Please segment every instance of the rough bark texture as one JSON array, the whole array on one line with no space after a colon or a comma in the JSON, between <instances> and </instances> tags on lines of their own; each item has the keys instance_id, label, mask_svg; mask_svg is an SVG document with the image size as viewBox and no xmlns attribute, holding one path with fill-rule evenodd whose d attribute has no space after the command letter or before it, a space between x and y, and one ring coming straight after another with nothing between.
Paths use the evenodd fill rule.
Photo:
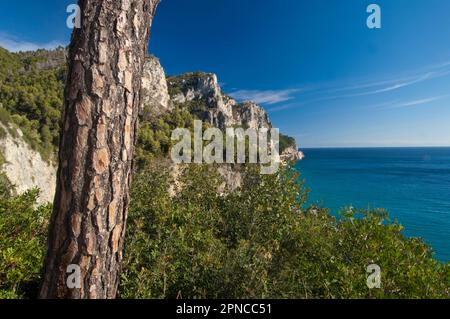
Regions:
<instances>
[{"instance_id":1,"label":"rough bark texture","mask_svg":"<svg viewBox=\"0 0 450 319\"><path fill-rule=\"evenodd\" d=\"M117 292L129 201L129 187L131 179L133 151L135 141L142 72L148 41L151 23L159 0L79 0L83 27L74 30L70 47L68 76L65 93L65 108L63 117L58 170L57 190L50 227L44 277L40 293L40 298L115 298ZM68 276L67 269L69 265L79 265L81 272L81 289L69 289L66 283Z\"/></svg>"}]
</instances>

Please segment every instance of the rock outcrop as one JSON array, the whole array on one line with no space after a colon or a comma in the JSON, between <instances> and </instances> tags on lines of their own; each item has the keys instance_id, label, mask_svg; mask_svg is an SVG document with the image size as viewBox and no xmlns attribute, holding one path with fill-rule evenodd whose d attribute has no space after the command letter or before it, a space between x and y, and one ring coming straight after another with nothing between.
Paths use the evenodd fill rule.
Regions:
<instances>
[{"instance_id":1,"label":"rock outcrop","mask_svg":"<svg viewBox=\"0 0 450 319\"><path fill-rule=\"evenodd\" d=\"M295 144L294 146L291 146L285 149L280 156L280 158L283 163L296 162L301 160L305 157L304 156L303 152L299 151Z\"/></svg>"},{"instance_id":2,"label":"rock outcrop","mask_svg":"<svg viewBox=\"0 0 450 319\"><path fill-rule=\"evenodd\" d=\"M229 99L224 99L216 74L197 72L195 73L188 73L178 76L168 78L169 91L173 102L178 105L188 107L190 111L203 121L213 126L223 129L228 126L233 125L233 117L232 106L236 102Z\"/></svg>"},{"instance_id":3,"label":"rock outcrop","mask_svg":"<svg viewBox=\"0 0 450 319\"><path fill-rule=\"evenodd\" d=\"M15 191L19 194L33 188L40 188L40 195L37 202L41 204L53 201L56 184L56 167L44 160L39 153L31 149L29 145L22 138L23 135L20 129L10 128L0 123L0 129L4 132L3 136L0 140L0 151L3 158L3 164L1 169L8 179L15 187ZM10 130L16 130L17 134L12 135Z\"/></svg>"},{"instance_id":4,"label":"rock outcrop","mask_svg":"<svg viewBox=\"0 0 450 319\"><path fill-rule=\"evenodd\" d=\"M243 180L242 174L240 170L240 165L225 164L219 166L217 170L222 177L225 182L220 186L218 191L222 194L232 192L242 186Z\"/></svg>"},{"instance_id":5,"label":"rock outcrop","mask_svg":"<svg viewBox=\"0 0 450 319\"><path fill-rule=\"evenodd\" d=\"M178 76L168 77L169 94L174 104L187 108L202 121L219 128L223 130L228 127L238 127L258 129L259 128L267 128L269 129L273 127L268 115L262 107L251 101L247 101L240 103L231 97L222 92L215 74L198 72L196 73L188 73ZM282 152L282 160L285 162L297 161L303 159L303 154L299 152L294 140L288 148Z\"/></svg>"},{"instance_id":6,"label":"rock outcrop","mask_svg":"<svg viewBox=\"0 0 450 319\"><path fill-rule=\"evenodd\" d=\"M153 56L149 56L145 61L143 73L141 93L142 98L141 101L142 109L147 112L152 116L158 116L173 109L173 104L169 95L165 72L157 58Z\"/></svg>"},{"instance_id":7,"label":"rock outcrop","mask_svg":"<svg viewBox=\"0 0 450 319\"><path fill-rule=\"evenodd\" d=\"M264 109L255 103L249 102L239 103L231 97L223 94L215 74L198 72L184 74L180 76L170 77L168 80L169 90L173 102L181 106L189 107L190 111L203 121L215 127L222 129L239 126L249 128L271 128L272 126L267 114Z\"/></svg>"},{"instance_id":8,"label":"rock outcrop","mask_svg":"<svg viewBox=\"0 0 450 319\"><path fill-rule=\"evenodd\" d=\"M255 129L262 128L272 128L272 125L266 112L262 107L251 101L247 101L240 104L236 104L233 111L234 122L238 125L246 127Z\"/></svg>"},{"instance_id":9,"label":"rock outcrop","mask_svg":"<svg viewBox=\"0 0 450 319\"><path fill-rule=\"evenodd\" d=\"M54 50L48 50L42 49L35 51L31 51L18 53L22 59L27 59L27 58L35 60L35 67L39 70L48 70L57 68L65 66L68 54L68 49L61 47ZM25 72L30 71L30 69L24 69Z\"/></svg>"}]
</instances>

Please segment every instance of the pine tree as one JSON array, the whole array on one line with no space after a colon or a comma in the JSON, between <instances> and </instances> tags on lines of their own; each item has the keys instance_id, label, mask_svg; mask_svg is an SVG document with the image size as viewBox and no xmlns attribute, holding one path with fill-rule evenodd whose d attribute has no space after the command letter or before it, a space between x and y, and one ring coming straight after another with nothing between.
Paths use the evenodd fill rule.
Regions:
<instances>
[{"instance_id":1,"label":"pine tree","mask_svg":"<svg viewBox=\"0 0 450 319\"><path fill-rule=\"evenodd\" d=\"M159 0L80 0L81 28L74 30L69 51L68 74L64 96L64 111L61 131L57 188L50 226L43 282L40 293L40 298L115 298L117 292L126 224L134 147L135 143L142 70L147 51L150 28ZM68 273L74 266L79 267L80 287L72 289L67 285Z\"/></svg>"}]
</instances>

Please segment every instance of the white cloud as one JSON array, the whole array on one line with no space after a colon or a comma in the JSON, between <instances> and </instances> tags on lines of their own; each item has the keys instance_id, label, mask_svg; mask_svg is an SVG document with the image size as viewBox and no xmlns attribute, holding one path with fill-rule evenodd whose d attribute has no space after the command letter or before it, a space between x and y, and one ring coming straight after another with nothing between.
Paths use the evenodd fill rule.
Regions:
<instances>
[{"instance_id":1,"label":"white cloud","mask_svg":"<svg viewBox=\"0 0 450 319\"><path fill-rule=\"evenodd\" d=\"M390 106L389 108L400 108L414 106L426 104L443 99L444 98L449 96L447 95L442 95L444 96L440 96L428 98L414 100L396 104Z\"/></svg>"},{"instance_id":2,"label":"white cloud","mask_svg":"<svg viewBox=\"0 0 450 319\"><path fill-rule=\"evenodd\" d=\"M439 77L444 76L450 74L447 72L430 72L425 74L419 75L409 80L399 80L398 82L386 87L371 91L353 94L344 95L343 97L355 97L371 95L388 92L400 89L429 80Z\"/></svg>"},{"instance_id":3,"label":"white cloud","mask_svg":"<svg viewBox=\"0 0 450 319\"><path fill-rule=\"evenodd\" d=\"M61 42L57 41L50 41L46 43L41 43L25 41L18 38L9 34L0 31L0 46L6 49L11 52L29 51L33 51L39 49L45 49L49 50L54 49L60 46L65 46L65 44Z\"/></svg>"},{"instance_id":4,"label":"white cloud","mask_svg":"<svg viewBox=\"0 0 450 319\"><path fill-rule=\"evenodd\" d=\"M299 89L286 89L284 90L240 90L230 93L232 97L240 101L252 101L259 104L266 104L271 105L286 101L291 100L295 98L294 94L300 91Z\"/></svg>"}]
</instances>

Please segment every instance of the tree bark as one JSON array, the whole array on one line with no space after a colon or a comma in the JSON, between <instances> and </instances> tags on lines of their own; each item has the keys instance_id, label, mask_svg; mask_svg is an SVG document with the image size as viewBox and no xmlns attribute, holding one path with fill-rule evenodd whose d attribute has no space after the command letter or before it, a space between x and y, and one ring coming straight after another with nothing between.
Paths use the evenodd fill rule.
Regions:
<instances>
[{"instance_id":1,"label":"tree bark","mask_svg":"<svg viewBox=\"0 0 450 319\"><path fill-rule=\"evenodd\" d=\"M44 276L39 298L72 298L76 299L115 298L118 287L128 208L134 146L136 135L142 71L147 50L151 24L159 0L79 0L82 28L74 30L69 52L69 66L65 94L65 103L61 133L57 187L52 217L50 222L47 252L44 268ZM69 288L66 281L74 264L80 271L80 288Z\"/></svg>"}]
</instances>

